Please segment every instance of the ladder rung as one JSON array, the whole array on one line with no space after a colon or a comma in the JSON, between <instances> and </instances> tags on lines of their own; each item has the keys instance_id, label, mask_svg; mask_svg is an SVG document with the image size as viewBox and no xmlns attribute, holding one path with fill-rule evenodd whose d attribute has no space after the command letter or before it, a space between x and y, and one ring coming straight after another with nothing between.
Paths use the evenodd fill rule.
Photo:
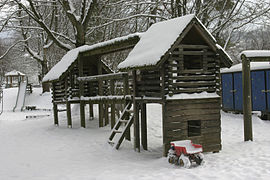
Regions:
<instances>
[{"instance_id":1,"label":"ladder rung","mask_svg":"<svg viewBox=\"0 0 270 180\"><path fill-rule=\"evenodd\" d=\"M128 109L130 110L126 110L126 112L133 113L135 111L132 109Z\"/></svg>"},{"instance_id":2,"label":"ladder rung","mask_svg":"<svg viewBox=\"0 0 270 180\"><path fill-rule=\"evenodd\" d=\"M58 112L62 112L67 110L65 109L62 109L58 110Z\"/></svg>"},{"instance_id":3,"label":"ladder rung","mask_svg":"<svg viewBox=\"0 0 270 180\"><path fill-rule=\"evenodd\" d=\"M113 130L114 133L122 133L122 131L118 130Z\"/></svg>"},{"instance_id":4,"label":"ladder rung","mask_svg":"<svg viewBox=\"0 0 270 180\"><path fill-rule=\"evenodd\" d=\"M127 123L129 121L127 120L118 120L122 123Z\"/></svg>"},{"instance_id":5,"label":"ladder rung","mask_svg":"<svg viewBox=\"0 0 270 180\"><path fill-rule=\"evenodd\" d=\"M108 142L110 145L114 145L116 143L114 142L109 140Z\"/></svg>"}]
</instances>

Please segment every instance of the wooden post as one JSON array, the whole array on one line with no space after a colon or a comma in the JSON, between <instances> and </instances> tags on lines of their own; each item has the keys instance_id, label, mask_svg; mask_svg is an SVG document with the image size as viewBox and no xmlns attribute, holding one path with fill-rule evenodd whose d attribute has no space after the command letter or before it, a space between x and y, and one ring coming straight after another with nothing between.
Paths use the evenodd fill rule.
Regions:
<instances>
[{"instance_id":1,"label":"wooden post","mask_svg":"<svg viewBox=\"0 0 270 180\"><path fill-rule=\"evenodd\" d=\"M133 103L134 119L134 150L140 152L140 131L139 126L140 128L139 119L139 110L138 105L136 101L137 90L136 85L136 70L134 70L132 71L133 83Z\"/></svg>"},{"instance_id":2,"label":"wooden post","mask_svg":"<svg viewBox=\"0 0 270 180\"><path fill-rule=\"evenodd\" d=\"M146 103L142 103L141 106L141 136L143 149L146 150L148 149L147 144L147 122Z\"/></svg>"},{"instance_id":3,"label":"wooden post","mask_svg":"<svg viewBox=\"0 0 270 180\"><path fill-rule=\"evenodd\" d=\"M92 120L94 119L93 104L90 100L89 103L89 119Z\"/></svg>"},{"instance_id":4,"label":"wooden post","mask_svg":"<svg viewBox=\"0 0 270 180\"><path fill-rule=\"evenodd\" d=\"M58 118L58 113L57 104L55 103L53 103L54 119L54 123L57 127L59 125Z\"/></svg>"},{"instance_id":5,"label":"wooden post","mask_svg":"<svg viewBox=\"0 0 270 180\"><path fill-rule=\"evenodd\" d=\"M163 156L165 157L167 156L168 148L167 135L167 131L165 127L167 117L166 114L166 108L167 104L165 100L162 105L162 124L163 140Z\"/></svg>"},{"instance_id":6,"label":"wooden post","mask_svg":"<svg viewBox=\"0 0 270 180\"><path fill-rule=\"evenodd\" d=\"M250 62L249 58L246 58L245 55L243 55L241 56L242 62L242 75L243 93L243 109L244 127L244 141L246 141L253 140L252 129L252 118L251 113L252 109L251 100L251 87L250 68Z\"/></svg>"},{"instance_id":7,"label":"wooden post","mask_svg":"<svg viewBox=\"0 0 270 180\"><path fill-rule=\"evenodd\" d=\"M111 128L112 130L115 124L115 113L116 113L115 109L115 105L114 101L112 101L111 106ZM115 80L110 80L110 91L111 95L115 95Z\"/></svg>"},{"instance_id":8,"label":"wooden post","mask_svg":"<svg viewBox=\"0 0 270 180\"><path fill-rule=\"evenodd\" d=\"M109 123L109 118L108 114L109 116L108 108L108 104L106 101L105 104L104 109L105 107L104 111L105 109L104 113L105 119L105 125L108 125Z\"/></svg>"},{"instance_id":9,"label":"wooden post","mask_svg":"<svg viewBox=\"0 0 270 180\"><path fill-rule=\"evenodd\" d=\"M104 125L103 121L104 115L103 116L104 112L103 112L104 110L102 101L100 101L99 106L99 127L103 127ZM103 94L103 82L104 81L100 80L98 82L98 92L101 97ZM98 65L98 74L101 75L102 73L102 64L101 60L99 60Z\"/></svg>"},{"instance_id":10,"label":"wooden post","mask_svg":"<svg viewBox=\"0 0 270 180\"><path fill-rule=\"evenodd\" d=\"M69 101L66 101L66 107L67 117L68 127L72 128L72 124L71 113L71 105Z\"/></svg>"},{"instance_id":11,"label":"wooden post","mask_svg":"<svg viewBox=\"0 0 270 180\"><path fill-rule=\"evenodd\" d=\"M112 130L115 124L115 112L116 114L115 109L115 104L116 103L112 102L111 107L111 128Z\"/></svg>"},{"instance_id":12,"label":"wooden post","mask_svg":"<svg viewBox=\"0 0 270 180\"><path fill-rule=\"evenodd\" d=\"M124 96L128 95L129 91L129 84L128 79L128 75L127 73L124 77L123 84L123 88ZM131 141L131 133L129 128L126 133L125 138L126 140ZM129 120L130 116L130 113L127 113L126 118L126 120ZM124 106L125 108L128 102L126 100Z\"/></svg>"},{"instance_id":13,"label":"wooden post","mask_svg":"<svg viewBox=\"0 0 270 180\"><path fill-rule=\"evenodd\" d=\"M80 115L81 123L81 127L84 127L85 129L85 105L84 101L80 100ZM80 77L84 76L83 75L83 63L81 58L79 56L78 60L79 76ZM83 81L79 81L79 89L80 99L83 95L84 97L84 83Z\"/></svg>"}]
</instances>

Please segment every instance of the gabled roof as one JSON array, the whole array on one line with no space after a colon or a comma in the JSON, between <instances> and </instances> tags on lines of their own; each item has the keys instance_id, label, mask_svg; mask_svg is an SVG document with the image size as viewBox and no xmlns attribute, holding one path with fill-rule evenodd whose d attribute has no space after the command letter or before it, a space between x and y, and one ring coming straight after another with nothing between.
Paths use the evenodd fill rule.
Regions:
<instances>
[{"instance_id":1,"label":"gabled roof","mask_svg":"<svg viewBox=\"0 0 270 180\"><path fill-rule=\"evenodd\" d=\"M16 70L15 70L8 72L4 75L7 76L25 76L25 74L20 72Z\"/></svg>"},{"instance_id":2,"label":"gabled roof","mask_svg":"<svg viewBox=\"0 0 270 180\"><path fill-rule=\"evenodd\" d=\"M204 32L211 43L212 47L213 47L221 54L224 59L224 65L228 66L232 65L232 60L228 55L217 43L215 39L211 34L194 14L188 15L161 22L154 24L142 35L140 40L129 54L127 58L123 62L118 65L118 68L121 69L137 68L149 66L156 66L168 52L170 50L177 40L189 26L196 22Z\"/></svg>"},{"instance_id":3,"label":"gabled roof","mask_svg":"<svg viewBox=\"0 0 270 180\"><path fill-rule=\"evenodd\" d=\"M43 82L48 82L58 80L71 66L77 59L79 56L79 54L88 55L101 55L114 52L120 50L122 50L133 47L138 41L140 39L141 33L136 33L117 38L103 42L92 45L85 45L71 50L67 52L57 64L47 73L43 79Z\"/></svg>"}]
</instances>

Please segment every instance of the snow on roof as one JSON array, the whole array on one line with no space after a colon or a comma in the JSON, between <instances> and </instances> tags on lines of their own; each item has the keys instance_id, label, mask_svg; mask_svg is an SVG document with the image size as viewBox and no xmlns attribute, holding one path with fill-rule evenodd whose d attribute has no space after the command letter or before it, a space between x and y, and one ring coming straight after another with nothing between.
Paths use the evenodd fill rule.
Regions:
<instances>
[{"instance_id":1,"label":"snow on roof","mask_svg":"<svg viewBox=\"0 0 270 180\"><path fill-rule=\"evenodd\" d=\"M142 33L135 33L129 35L117 38L103 42L92 45L84 45L80 47L73 49L67 52L62 58L46 75L43 79L43 82L51 81L56 80L65 72L78 57L79 53L81 53L103 47L105 46L114 44L114 43L126 40L130 38L136 37L140 37Z\"/></svg>"},{"instance_id":2,"label":"snow on roof","mask_svg":"<svg viewBox=\"0 0 270 180\"><path fill-rule=\"evenodd\" d=\"M156 65L160 59L170 48L174 43L179 36L195 16L196 15L192 14L177 18L153 24L142 36L140 40L129 54L127 58L121 63L118 66L119 69L122 69L130 67L136 67L152 65Z\"/></svg>"},{"instance_id":3,"label":"snow on roof","mask_svg":"<svg viewBox=\"0 0 270 180\"><path fill-rule=\"evenodd\" d=\"M14 70L9 72L8 72L4 75L7 76L16 76L20 75L21 76L25 76L25 74L20 72L16 70Z\"/></svg>"},{"instance_id":4,"label":"snow on roof","mask_svg":"<svg viewBox=\"0 0 270 180\"><path fill-rule=\"evenodd\" d=\"M255 70L266 69L270 69L270 62L251 62L250 65L250 70ZM221 69L221 73L239 72L242 71L242 63L234 65L230 68L225 68Z\"/></svg>"},{"instance_id":5,"label":"snow on roof","mask_svg":"<svg viewBox=\"0 0 270 180\"><path fill-rule=\"evenodd\" d=\"M247 57L251 57L249 58L254 57L270 57L270 50L245 50L244 52L243 50L240 54L240 58L243 54L244 55Z\"/></svg>"},{"instance_id":6,"label":"snow on roof","mask_svg":"<svg viewBox=\"0 0 270 180\"><path fill-rule=\"evenodd\" d=\"M229 55L223 48L224 47L222 47L218 44L216 44L216 46L221 52L222 50L222 54L223 52L225 56L228 57L228 58L232 63L233 61Z\"/></svg>"},{"instance_id":7,"label":"snow on roof","mask_svg":"<svg viewBox=\"0 0 270 180\"><path fill-rule=\"evenodd\" d=\"M201 26L207 33L214 43L216 43L215 38L211 34L206 28L194 14L188 15L157 23L152 25L142 36L140 40L124 61L118 65L119 69L131 68L138 67L156 65L159 62L161 58L171 47L177 39L193 19L196 19ZM223 48L217 44L216 45L218 50L219 48L229 60L232 61L229 55L225 52Z\"/></svg>"}]
</instances>

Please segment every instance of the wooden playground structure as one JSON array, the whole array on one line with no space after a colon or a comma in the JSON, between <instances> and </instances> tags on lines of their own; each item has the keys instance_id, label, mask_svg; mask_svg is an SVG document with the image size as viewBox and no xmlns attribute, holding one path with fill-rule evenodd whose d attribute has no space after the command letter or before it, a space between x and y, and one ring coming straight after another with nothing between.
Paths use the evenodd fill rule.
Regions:
<instances>
[{"instance_id":1,"label":"wooden playground structure","mask_svg":"<svg viewBox=\"0 0 270 180\"><path fill-rule=\"evenodd\" d=\"M147 111L146 104L151 103L158 103L162 105L163 143L164 155L166 155L172 141L189 139L198 144L202 144L204 151L213 152L218 152L221 148L220 107L220 67L231 67L232 61L196 17L190 15L186 17L182 17L175 19L183 29L169 43L169 47L165 52L161 52L161 56L154 63L144 64L136 63L136 59L128 58L117 67L123 72L113 73L101 60L102 55L133 48L130 54L141 47L151 46L154 50L156 46L164 44L160 40L151 44L145 39L149 36L171 36L170 32L155 34L151 34L151 29L155 28L160 29L167 25L165 21L151 26L144 34L135 34L90 46L85 46L72 50L44 77L43 81L52 82L52 92L54 116L54 123L58 126L58 112L66 111L68 127L72 127L71 104L80 104L80 114L81 126L85 128L85 105L88 105L90 118L94 117L93 110L93 105L98 104L99 128L110 124L112 129L108 142L118 149L124 138L130 141L130 126L134 126L134 149L140 152L140 146L147 150L147 127L152 125L147 123ZM58 104L66 104L66 110L58 109ZM60 72L59 68L65 63L69 65ZM124 107L119 115L118 103ZM115 142L115 134L121 135ZM129 65L128 61L132 61L133 65ZM74 59L70 59L73 54Z\"/></svg>"}]
</instances>

